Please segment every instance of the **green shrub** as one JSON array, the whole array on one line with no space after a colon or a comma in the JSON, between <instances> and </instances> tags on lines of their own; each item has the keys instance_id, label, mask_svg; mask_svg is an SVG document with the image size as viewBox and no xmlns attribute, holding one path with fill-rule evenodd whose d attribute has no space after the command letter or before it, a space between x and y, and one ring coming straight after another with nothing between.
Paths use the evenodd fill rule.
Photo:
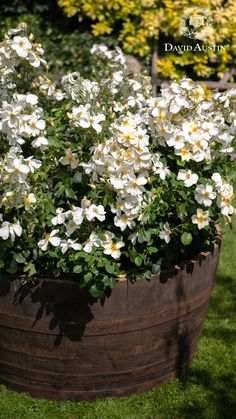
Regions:
<instances>
[{"instance_id":1,"label":"green shrub","mask_svg":"<svg viewBox=\"0 0 236 419\"><path fill-rule=\"evenodd\" d=\"M165 78L177 78L183 76L187 71L190 76L199 78L222 77L228 66L228 62L235 59L236 49L236 4L234 0L131 0L58 0L58 4L63 8L68 17L77 15L80 22L90 20L92 32L95 36L114 33L118 35L118 39L121 43L124 51L141 56L150 56L152 52L152 44L155 39L159 41L159 51L158 72ZM207 51L202 54L194 52L172 54L163 52L163 42L180 43L182 38L183 20L184 16L188 23L195 20L195 36L197 40L203 39L208 44L228 44L227 50L213 51ZM208 21L211 21L212 26L205 26L208 13ZM203 24L198 26L202 18ZM188 43L192 40L187 39ZM189 15L186 19L186 13Z\"/></svg>"}]
</instances>

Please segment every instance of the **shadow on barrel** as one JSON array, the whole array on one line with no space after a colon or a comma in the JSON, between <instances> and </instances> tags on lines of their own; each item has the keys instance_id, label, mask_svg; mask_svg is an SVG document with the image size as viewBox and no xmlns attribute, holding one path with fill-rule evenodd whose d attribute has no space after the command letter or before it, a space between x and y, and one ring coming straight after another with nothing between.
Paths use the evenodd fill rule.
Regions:
<instances>
[{"instance_id":1,"label":"shadow on barrel","mask_svg":"<svg viewBox=\"0 0 236 419\"><path fill-rule=\"evenodd\" d=\"M49 318L48 329L51 330L58 330L58 334L55 339L54 345L58 347L61 343L64 336L66 336L73 341L80 341L84 333L86 326L93 318L90 306L97 300L92 298L87 290L83 289L78 292L78 288L77 284L70 283L70 288L66 281L57 281L57 285L56 288L53 280L47 280L43 280L31 281L26 284L22 284L16 291L14 295L14 304L21 304L25 299L29 299L36 307L35 318L32 324L32 328L45 316Z\"/></svg>"}]
</instances>

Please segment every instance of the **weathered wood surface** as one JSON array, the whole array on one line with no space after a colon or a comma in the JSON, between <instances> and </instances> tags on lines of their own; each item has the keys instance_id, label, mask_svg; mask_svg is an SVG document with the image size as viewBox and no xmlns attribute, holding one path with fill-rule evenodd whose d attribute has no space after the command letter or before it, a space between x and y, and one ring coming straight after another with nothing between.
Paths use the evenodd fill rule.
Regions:
<instances>
[{"instance_id":1,"label":"weathered wood surface","mask_svg":"<svg viewBox=\"0 0 236 419\"><path fill-rule=\"evenodd\" d=\"M38 280L34 285L21 286L18 280L14 280L6 275L0 274L0 382L12 388L37 396L53 399L66 399L77 400L129 394L145 391L155 386L163 385L172 378L184 373L195 353L214 281L219 256L220 244L219 242L212 253L200 254L197 259L171 271L167 271L149 281L144 280L135 284L120 282L112 292L103 302L93 300L85 291L80 292L76 283L66 283L62 281Z\"/></svg>"}]
</instances>

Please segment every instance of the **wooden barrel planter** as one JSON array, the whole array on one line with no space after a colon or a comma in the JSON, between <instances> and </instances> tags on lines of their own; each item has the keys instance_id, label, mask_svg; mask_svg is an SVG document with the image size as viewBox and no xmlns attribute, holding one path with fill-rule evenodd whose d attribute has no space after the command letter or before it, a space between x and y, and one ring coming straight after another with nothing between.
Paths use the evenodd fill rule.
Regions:
<instances>
[{"instance_id":1,"label":"wooden barrel planter","mask_svg":"<svg viewBox=\"0 0 236 419\"><path fill-rule=\"evenodd\" d=\"M215 277L220 251L220 240L217 241L212 252L200 253L196 259L187 262L171 271L164 271L149 281L143 280L135 284L120 281L111 294L102 302L94 300L84 292L80 292L76 283L50 280L38 280L32 285L21 285L19 281L3 274L0 277L0 382L11 388L49 399L71 400L94 399L107 396L125 395L144 391L164 384L172 378L183 374L193 358L202 327Z\"/></svg>"}]
</instances>

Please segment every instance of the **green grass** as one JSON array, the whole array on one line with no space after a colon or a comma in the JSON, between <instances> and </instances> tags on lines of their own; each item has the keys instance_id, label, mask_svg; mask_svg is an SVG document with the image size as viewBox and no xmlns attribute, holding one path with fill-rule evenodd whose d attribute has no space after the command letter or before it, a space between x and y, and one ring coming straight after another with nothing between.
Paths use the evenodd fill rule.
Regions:
<instances>
[{"instance_id":1,"label":"green grass","mask_svg":"<svg viewBox=\"0 0 236 419\"><path fill-rule=\"evenodd\" d=\"M236 413L236 338L236 308L235 301L236 291L235 287L236 277L236 220L234 220L234 230L226 233L223 239L222 255L218 272L216 285L214 289L204 328L195 359L185 378L173 381L164 387L155 389L145 394L120 398L110 398L92 403L86 402L75 403L71 402L55 402L31 398L24 394L20 394L7 390L5 386L0 386L0 419L146 419L179 419L183 418L212 419L236 419Z\"/></svg>"}]
</instances>

